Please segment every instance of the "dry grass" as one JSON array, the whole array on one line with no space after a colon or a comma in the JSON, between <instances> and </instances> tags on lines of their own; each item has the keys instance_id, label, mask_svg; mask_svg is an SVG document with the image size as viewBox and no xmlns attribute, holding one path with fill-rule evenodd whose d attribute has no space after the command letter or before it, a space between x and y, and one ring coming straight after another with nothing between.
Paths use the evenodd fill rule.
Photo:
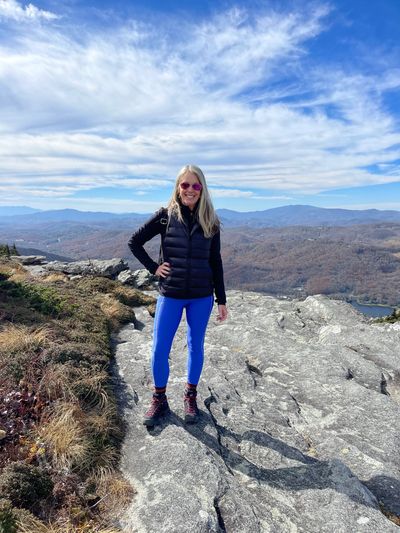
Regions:
<instances>
[{"instance_id":1,"label":"dry grass","mask_svg":"<svg viewBox=\"0 0 400 533\"><path fill-rule=\"evenodd\" d=\"M103 410L109 405L109 394L105 386L107 382L108 376L106 372L98 370L94 373L88 368L75 369L77 374L75 380L72 384L72 390L76 396L87 405Z\"/></svg>"},{"instance_id":2,"label":"dry grass","mask_svg":"<svg viewBox=\"0 0 400 533\"><path fill-rule=\"evenodd\" d=\"M87 458L91 451L91 446L90 441L85 431L85 415L82 409L78 404L66 403L62 403L55 407L52 415L46 424L42 424L38 430L39 437L44 443L46 448L50 449L53 465L57 468L70 470L77 464L81 465L87 461Z\"/></svg>"},{"instance_id":3,"label":"dry grass","mask_svg":"<svg viewBox=\"0 0 400 533\"><path fill-rule=\"evenodd\" d=\"M97 488L97 493L101 499L99 503L100 509L104 515L114 516L129 504L132 500L137 491L132 486L120 473L115 472L110 474L101 476L103 477L96 476L93 480Z\"/></svg>"},{"instance_id":4,"label":"dry grass","mask_svg":"<svg viewBox=\"0 0 400 533\"><path fill-rule=\"evenodd\" d=\"M69 386L68 374L67 366L63 364L50 365L45 371L39 383L38 393L52 401L59 399L70 400L73 396Z\"/></svg>"},{"instance_id":5,"label":"dry grass","mask_svg":"<svg viewBox=\"0 0 400 533\"><path fill-rule=\"evenodd\" d=\"M98 295L99 304L101 310L106 317L109 323L112 330L119 329L120 325L134 320L135 316L134 310L122 303L116 299L113 295L109 294L102 295Z\"/></svg>"},{"instance_id":6,"label":"dry grass","mask_svg":"<svg viewBox=\"0 0 400 533\"><path fill-rule=\"evenodd\" d=\"M94 409L87 414L86 419L88 427L93 431L97 433L104 434L108 434L112 433L117 436L121 431L120 427L114 422L116 413L116 407L111 405L107 405L103 410Z\"/></svg>"},{"instance_id":7,"label":"dry grass","mask_svg":"<svg viewBox=\"0 0 400 533\"><path fill-rule=\"evenodd\" d=\"M7 277L17 275L25 276L24 280L31 275L28 270L24 268L21 264L16 261L8 259L2 257L0 260L0 273L6 275Z\"/></svg>"},{"instance_id":8,"label":"dry grass","mask_svg":"<svg viewBox=\"0 0 400 533\"><path fill-rule=\"evenodd\" d=\"M65 283L69 281L69 279L67 275L63 273L59 272L54 272L56 273L51 273L44 276L41 276L40 280L45 283L61 282Z\"/></svg>"},{"instance_id":9,"label":"dry grass","mask_svg":"<svg viewBox=\"0 0 400 533\"><path fill-rule=\"evenodd\" d=\"M134 319L134 311L126 304L135 302L135 290L121 287L115 281L92 278L70 282L63 274L53 273L41 279L18 284L8 283L9 275L17 275L24 270L19 265L13 266L10 261L0 262L0 273L3 268L4 286L8 291L4 300L7 305L5 318L0 327L0 367L7 370L3 375L12 377L6 383L9 391L17 390L22 382L34 383L35 397L40 399L41 410L36 422L23 437L26 441L26 458L39 463L57 481L60 475L77 475L84 487L89 477L96 476L99 488L95 482L89 493L99 496L100 501L93 506L83 497L74 495L73 489L68 488L55 508L51 502L38 502L41 517L48 522L41 522L28 513L18 515L19 531L33 533L90 532L115 533L117 529L107 529L106 525L112 524L111 508L119 509L132 498L133 489L116 471L120 454L119 444L125 430L119 416L108 370L110 353L110 330ZM53 308L57 310L58 300L71 308L68 314L49 313Z\"/></svg>"},{"instance_id":10,"label":"dry grass","mask_svg":"<svg viewBox=\"0 0 400 533\"><path fill-rule=\"evenodd\" d=\"M93 447L91 460L86 462L85 467L86 470L94 471L93 467L95 463L96 472L100 478L103 477L108 476L114 472L115 473L116 466L118 462L119 456L119 452L114 446L110 445L103 445L100 452L95 455L96 451L95 447Z\"/></svg>"},{"instance_id":11,"label":"dry grass","mask_svg":"<svg viewBox=\"0 0 400 533\"><path fill-rule=\"evenodd\" d=\"M87 407L105 410L110 402L109 392L106 385L108 378L108 374L103 370L84 367L78 367L61 363L48 366L44 373L40 382L38 392L50 400L54 401L59 399L71 402L81 402Z\"/></svg>"},{"instance_id":12,"label":"dry grass","mask_svg":"<svg viewBox=\"0 0 400 533\"><path fill-rule=\"evenodd\" d=\"M0 331L0 354L5 354L9 355L21 352L33 352L39 349L47 346L53 337L53 332L49 327L44 326L33 329L26 326L9 323Z\"/></svg>"},{"instance_id":13,"label":"dry grass","mask_svg":"<svg viewBox=\"0 0 400 533\"><path fill-rule=\"evenodd\" d=\"M26 271L16 271L9 276L8 280L12 282L19 283L24 282L28 280L33 280L32 276L29 272L25 270Z\"/></svg>"},{"instance_id":14,"label":"dry grass","mask_svg":"<svg viewBox=\"0 0 400 533\"><path fill-rule=\"evenodd\" d=\"M114 290L113 293L121 302L127 305L132 306L150 305L156 302L155 298L149 295L144 294L143 291L134 288L121 285L117 285Z\"/></svg>"},{"instance_id":15,"label":"dry grass","mask_svg":"<svg viewBox=\"0 0 400 533\"><path fill-rule=\"evenodd\" d=\"M32 515L21 513L21 516L19 517L17 522L18 526L18 533L120 533L120 530L110 527L102 527L90 521L78 525L73 523L54 524L48 523L43 523Z\"/></svg>"}]
</instances>

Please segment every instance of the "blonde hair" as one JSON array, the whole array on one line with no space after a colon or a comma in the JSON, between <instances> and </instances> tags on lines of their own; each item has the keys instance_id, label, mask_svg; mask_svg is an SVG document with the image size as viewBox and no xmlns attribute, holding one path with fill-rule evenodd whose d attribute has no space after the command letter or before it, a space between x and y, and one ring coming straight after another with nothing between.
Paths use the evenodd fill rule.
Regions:
<instances>
[{"instance_id":1,"label":"blonde hair","mask_svg":"<svg viewBox=\"0 0 400 533\"><path fill-rule=\"evenodd\" d=\"M180 205L178 200L179 196L179 186L181 178L185 176L187 173L191 173L195 174L202 186L200 197L198 201L197 217L198 221L202 228L206 238L210 238L221 228L221 223L214 209L211 198L209 193L204 175L200 168L194 165L185 165L178 173L172 195L167 207L169 217L173 214L177 217L180 222L183 222L183 217L181 211Z\"/></svg>"}]
</instances>

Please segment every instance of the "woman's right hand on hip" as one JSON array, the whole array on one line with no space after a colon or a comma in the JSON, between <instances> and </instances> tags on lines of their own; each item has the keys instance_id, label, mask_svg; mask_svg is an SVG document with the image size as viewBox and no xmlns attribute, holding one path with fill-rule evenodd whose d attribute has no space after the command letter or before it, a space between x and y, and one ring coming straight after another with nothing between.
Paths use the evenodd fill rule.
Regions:
<instances>
[{"instance_id":1,"label":"woman's right hand on hip","mask_svg":"<svg viewBox=\"0 0 400 533\"><path fill-rule=\"evenodd\" d=\"M171 269L170 268L170 263L166 262L164 262L158 267L155 273L155 275L163 277L167 277L170 273Z\"/></svg>"}]
</instances>

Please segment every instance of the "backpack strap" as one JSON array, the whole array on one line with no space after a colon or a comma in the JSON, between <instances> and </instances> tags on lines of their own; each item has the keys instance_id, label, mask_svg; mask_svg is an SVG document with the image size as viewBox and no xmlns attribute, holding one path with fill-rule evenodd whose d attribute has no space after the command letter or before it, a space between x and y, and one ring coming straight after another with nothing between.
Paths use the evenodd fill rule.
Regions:
<instances>
[{"instance_id":1,"label":"backpack strap","mask_svg":"<svg viewBox=\"0 0 400 533\"><path fill-rule=\"evenodd\" d=\"M165 207L164 209L165 213L163 214L165 215L160 218L160 223L165 230L161 232L161 241L159 255L159 264L163 264L164 260L162 248L163 237L167 232L169 228L170 222L170 216L168 215L168 211Z\"/></svg>"}]
</instances>

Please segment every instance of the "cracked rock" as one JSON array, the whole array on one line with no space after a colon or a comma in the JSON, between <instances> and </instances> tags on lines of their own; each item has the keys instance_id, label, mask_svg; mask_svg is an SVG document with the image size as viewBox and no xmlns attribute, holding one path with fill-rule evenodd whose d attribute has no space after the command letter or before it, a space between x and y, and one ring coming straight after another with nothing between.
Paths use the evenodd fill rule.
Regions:
<instances>
[{"instance_id":1,"label":"cracked rock","mask_svg":"<svg viewBox=\"0 0 400 533\"><path fill-rule=\"evenodd\" d=\"M151 398L150 359L154 318L135 307L140 319L140 330L127 325L117 338L115 349L115 376L120 404L128 429L122 449L122 470L138 492L119 523L128 532L146 533L160 530L164 533L209 532L248 533L269 532L273 533L398 532L399 528L387 516L400 516L399 452L400 446L399 359L400 329L369 322L348 304L316 295L303 301L278 300L258 293L227 291L229 319L218 327L211 318L205 340L205 363L198 390L199 424L186 427L183 421L183 391L186 380L186 324L183 318L176 335L170 357L170 379L167 391L171 412L159 426L149 430L142 425L142 418Z\"/></svg>"}]
</instances>

